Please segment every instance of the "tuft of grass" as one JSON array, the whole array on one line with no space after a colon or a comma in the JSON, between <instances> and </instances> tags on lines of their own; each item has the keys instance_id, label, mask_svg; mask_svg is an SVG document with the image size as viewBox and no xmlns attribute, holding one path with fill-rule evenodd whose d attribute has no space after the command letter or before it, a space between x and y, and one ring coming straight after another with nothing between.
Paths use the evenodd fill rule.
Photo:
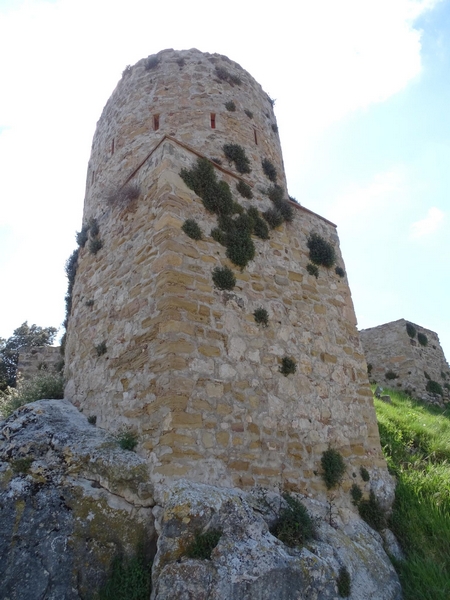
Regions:
<instances>
[{"instance_id":1,"label":"tuft of grass","mask_svg":"<svg viewBox=\"0 0 450 600\"><path fill-rule=\"evenodd\" d=\"M360 475L364 482L368 482L370 479L370 475L367 469L363 466L361 466L360 469Z\"/></svg>"},{"instance_id":2,"label":"tuft of grass","mask_svg":"<svg viewBox=\"0 0 450 600\"><path fill-rule=\"evenodd\" d=\"M342 597L346 597L350 596L351 590L351 577L349 572L346 566L340 567L338 577L336 581L339 595Z\"/></svg>"},{"instance_id":3,"label":"tuft of grass","mask_svg":"<svg viewBox=\"0 0 450 600\"><path fill-rule=\"evenodd\" d=\"M323 472L322 476L326 485L327 489L331 489L337 486L341 481L345 473L346 467L342 456L335 448L330 448L322 453L321 464Z\"/></svg>"},{"instance_id":4,"label":"tuft of grass","mask_svg":"<svg viewBox=\"0 0 450 600\"><path fill-rule=\"evenodd\" d=\"M234 275L232 270L227 267L215 267L213 270L212 277L215 287L221 290L231 290L235 287L236 283L236 279Z\"/></svg>"},{"instance_id":5,"label":"tuft of grass","mask_svg":"<svg viewBox=\"0 0 450 600\"><path fill-rule=\"evenodd\" d=\"M125 558L122 556L115 557L112 562L108 579L99 591L97 598L99 600L149 600L151 589L151 563L147 562L143 554L138 553L135 557Z\"/></svg>"},{"instance_id":6,"label":"tuft of grass","mask_svg":"<svg viewBox=\"0 0 450 600\"><path fill-rule=\"evenodd\" d=\"M204 560L210 560L212 551L217 545L222 535L222 530L211 530L203 533L197 531L194 538L188 546L187 546L185 554L188 558Z\"/></svg>"},{"instance_id":7,"label":"tuft of grass","mask_svg":"<svg viewBox=\"0 0 450 600\"><path fill-rule=\"evenodd\" d=\"M102 356L103 355L107 352L107 346L106 341L102 341L94 347L98 357Z\"/></svg>"},{"instance_id":8,"label":"tuft of grass","mask_svg":"<svg viewBox=\"0 0 450 600\"><path fill-rule=\"evenodd\" d=\"M269 317L267 310L261 307L259 307L254 311L253 315L256 323L259 324L263 325L264 327L268 327Z\"/></svg>"},{"instance_id":9,"label":"tuft of grass","mask_svg":"<svg viewBox=\"0 0 450 600\"><path fill-rule=\"evenodd\" d=\"M443 396L443 389L440 383L437 382L433 380L429 379L427 382L426 386L426 390L431 393Z\"/></svg>"},{"instance_id":10,"label":"tuft of grass","mask_svg":"<svg viewBox=\"0 0 450 600\"><path fill-rule=\"evenodd\" d=\"M24 457L22 458L18 458L10 462L11 468L15 474L28 474L31 466L34 460L32 457Z\"/></svg>"},{"instance_id":11,"label":"tuft of grass","mask_svg":"<svg viewBox=\"0 0 450 600\"><path fill-rule=\"evenodd\" d=\"M281 360L281 364L279 368L279 372L285 376L288 376L289 374L293 374L296 372L297 368L296 361L289 357L283 357Z\"/></svg>"},{"instance_id":12,"label":"tuft of grass","mask_svg":"<svg viewBox=\"0 0 450 600\"><path fill-rule=\"evenodd\" d=\"M396 477L397 481L395 500L389 525L399 541L407 559L401 562L394 561L403 588L404 600L448 600L450 587L450 485L450 412L448 408L444 410L413 399L396 390L387 390L391 398L391 405L375 399L381 445L390 470Z\"/></svg>"},{"instance_id":13,"label":"tuft of grass","mask_svg":"<svg viewBox=\"0 0 450 600\"><path fill-rule=\"evenodd\" d=\"M195 240L201 240L203 238L201 229L198 224L194 219L187 219L183 224L181 228L186 235L191 238Z\"/></svg>"},{"instance_id":14,"label":"tuft of grass","mask_svg":"<svg viewBox=\"0 0 450 600\"><path fill-rule=\"evenodd\" d=\"M136 431L132 428L128 427L124 427L118 431L115 437L118 444L123 450L127 450L132 451L134 450L138 443L138 435Z\"/></svg>"}]
</instances>

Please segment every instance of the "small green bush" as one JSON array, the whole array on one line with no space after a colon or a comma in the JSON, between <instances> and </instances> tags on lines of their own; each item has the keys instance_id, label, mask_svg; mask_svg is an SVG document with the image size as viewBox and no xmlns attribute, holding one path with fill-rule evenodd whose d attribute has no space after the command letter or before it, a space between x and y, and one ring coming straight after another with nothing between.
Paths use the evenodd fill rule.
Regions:
<instances>
[{"instance_id":1,"label":"small green bush","mask_svg":"<svg viewBox=\"0 0 450 600\"><path fill-rule=\"evenodd\" d=\"M358 510L361 517L368 525L377 531L380 531L386 527L386 521L385 514L373 491L371 489L368 500L362 499L358 505Z\"/></svg>"},{"instance_id":2,"label":"small green bush","mask_svg":"<svg viewBox=\"0 0 450 600\"><path fill-rule=\"evenodd\" d=\"M270 238L268 226L267 224L262 218L258 216L259 217L255 220L254 225L253 231L256 236L261 239L265 240Z\"/></svg>"},{"instance_id":3,"label":"small green bush","mask_svg":"<svg viewBox=\"0 0 450 600\"><path fill-rule=\"evenodd\" d=\"M448 390L450 390L450 384L446 382L443 387L447 389Z\"/></svg>"},{"instance_id":4,"label":"small green bush","mask_svg":"<svg viewBox=\"0 0 450 600\"><path fill-rule=\"evenodd\" d=\"M40 371L37 375L27 380L19 379L16 384L15 388L8 387L5 391L0 392L0 414L5 418L12 414L18 408L28 403L43 399L62 399L64 396L64 382L63 377L59 374L50 373L47 371Z\"/></svg>"},{"instance_id":5,"label":"small green bush","mask_svg":"<svg viewBox=\"0 0 450 600\"><path fill-rule=\"evenodd\" d=\"M219 243L224 246L226 246L227 241L227 237L225 232L218 228L214 228L211 232L210 234L213 239Z\"/></svg>"},{"instance_id":6,"label":"small green bush","mask_svg":"<svg viewBox=\"0 0 450 600\"><path fill-rule=\"evenodd\" d=\"M341 481L345 473L346 467L342 456L336 449L330 448L323 452L321 459L321 464L323 471L322 476L326 485L327 489L331 489L337 486Z\"/></svg>"},{"instance_id":7,"label":"small green bush","mask_svg":"<svg viewBox=\"0 0 450 600\"><path fill-rule=\"evenodd\" d=\"M345 272L343 268L339 266L338 265L335 269L335 273L340 277L342 278L345 277Z\"/></svg>"},{"instance_id":8,"label":"small green bush","mask_svg":"<svg viewBox=\"0 0 450 600\"><path fill-rule=\"evenodd\" d=\"M89 241L89 250L91 254L96 255L103 247L103 242L100 238L96 237Z\"/></svg>"},{"instance_id":9,"label":"small green bush","mask_svg":"<svg viewBox=\"0 0 450 600\"><path fill-rule=\"evenodd\" d=\"M271 127L273 132L277 134L278 132L278 126L276 124L272 124Z\"/></svg>"},{"instance_id":10,"label":"small green bush","mask_svg":"<svg viewBox=\"0 0 450 600\"><path fill-rule=\"evenodd\" d=\"M368 482L370 479L370 475L367 469L363 466L361 466L360 469L360 475L364 482Z\"/></svg>"},{"instance_id":11,"label":"small green bush","mask_svg":"<svg viewBox=\"0 0 450 600\"><path fill-rule=\"evenodd\" d=\"M282 201L274 203L276 208L286 222L292 222L294 216L294 212L292 207L287 200L282 200Z\"/></svg>"},{"instance_id":12,"label":"small green bush","mask_svg":"<svg viewBox=\"0 0 450 600\"><path fill-rule=\"evenodd\" d=\"M76 232L76 241L77 243L80 247L84 247L88 239L89 229L89 225L87 224L83 224L80 232Z\"/></svg>"},{"instance_id":13,"label":"small green bush","mask_svg":"<svg viewBox=\"0 0 450 600\"><path fill-rule=\"evenodd\" d=\"M95 346L95 350L97 354L99 357L103 355L107 352L107 346L106 341L102 341L102 342L96 345Z\"/></svg>"},{"instance_id":14,"label":"small green bush","mask_svg":"<svg viewBox=\"0 0 450 600\"><path fill-rule=\"evenodd\" d=\"M216 75L219 79L223 81L227 81L231 85L241 85L242 81L239 77L228 72L228 70L221 66L216 66Z\"/></svg>"},{"instance_id":15,"label":"small green bush","mask_svg":"<svg viewBox=\"0 0 450 600\"><path fill-rule=\"evenodd\" d=\"M199 158L192 169L181 169L180 176L189 188L191 189L200 197L205 208L210 212L218 214L231 214L233 209L233 200L230 188L225 181L218 181L212 163L208 160L204 158Z\"/></svg>"},{"instance_id":16,"label":"small green bush","mask_svg":"<svg viewBox=\"0 0 450 600\"><path fill-rule=\"evenodd\" d=\"M281 510L277 521L274 526L270 528L270 533L291 548L303 546L305 542L313 538L315 534L315 529L313 521L302 503L287 493L282 495L288 506Z\"/></svg>"},{"instance_id":17,"label":"small green bush","mask_svg":"<svg viewBox=\"0 0 450 600\"><path fill-rule=\"evenodd\" d=\"M372 372L373 368L373 365L370 363L368 363L367 366L367 372L369 377L371 377Z\"/></svg>"},{"instance_id":18,"label":"small green bush","mask_svg":"<svg viewBox=\"0 0 450 600\"><path fill-rule=\"evenodd\" d=\"M195 240L201 240L203 238L201 229L198 224L194 219L187 219L183 224L181 228L187 236Z\"/></svg>"},{"instance_id":19,"label":"small green bush","mask_svg":"<svg viewBox=\"0 0 450 600\"><path fill-rule=\"evenodd\" d=\"M253 119L253 112L247 109L244 109L244 113L251 119Z\"/></svg>"},{"instance_id":20,"label":"small green bush","mask_svg":"<svg viewBox=\"0 0 450 600\"><path fill-rule=\"evenodd\" d=\"M271 228L274 229L278 227L283 224L284 218L282 214L276 209L269 209L263 213L263 217Z\"/></svg>"},{"instance_id":21,"label":"small green bush","mask_svg":"<svg viewBox=\"0 0 450 600\"><path fill-rule=\"evenodd\" d=\"M187 546L185 554L188 558L204 560L210 560L212 551L218 544L222 535L222 530L211 530L204 533L197 532L191 543Z\"/></svg>"},{"instance_id":22,"label":"small green bush","mask_svg":"<svg viewBox=\"0 0 450 600\"><path fill-rule=\"evenodd\" d=\"M426 335L422 333L418 333L418 334L417 338L420 345L424 346L424 347L428 345L428 339Z\"/></svg>"},{"instance_id":23,"label":"small green bush","mask_svg":"<svg viewBox=\"0 0 450 600\"><path fill-rule=\"evenodd\" d=\"M355 483L353 483L351 488L350 490L350 494L352 498L352 503L356 506L362 498L363 494L361 488Z\"/></svg>"},{"instance_id":24,"label":"small green bush","mask_svg":"<svg viewBox=\"0 0 450 600\"><path fill-rule=\"evenodd\" d=\"M253 198L253 193L249 185L242 181L239 181L237 185L237 191L245 198L249 199Z\"/></svg>"},{"instance_id":25,"label":"small green bush","mask_svg":"<svg viewBox=\"0 0 450 600\"><path fill-rule=\"evenodd\" d=\"M283 201L284 197L284 191L282 187L277 184L274 184L269 187L267 191L267 194L270 200L276 205L282 201Z\"/></svg>"},{"instance_id":26,"label":"small green bush","mask_svg":"<svg viewBox=\"0 0 450 600\"><path fill-rule=\"evenodd\" d=\"M263 171L267 178L271 181L275 183L277 179L277 171L275 167L269 159L265 158L262 161L262 165Z\"/></svg>"},{"instance_id":27,"label":"small green bush","mask_svg":"<svg viewBox=\"0 0 450 600\"><path fill-rule=\"evenodd\" d=\"M247 156L243 147L237 144L224 144L223 149L224 153L227 159L230 163L233 162L236 168L239 173L251 173L250 162Z\"/></svg>"},{"instance_id":28,"label":"small green bush","mask_svg":"<svg viewBox=\"0 0 450 600\"><path fill-rule=\"evenodd\" d=\"M289 374L293 374L296 372L297 368L296 362L291 358L289 357L283 357L281 360L281 364L279 368L279 372L285 376L288 376Z\"/></svg>"},{"instance_id":29,"label":"small green bush","mask_svg":"<svg viewBox=\"0 0 450 600\"><path fill-rule=\"evenodd\" d=\"M255 310L253 314L255 321L257 324L261 324L265 327L269 326L268 325L269 317L267 310L261 307Z\"/></svg>"},{"instance_id":30,"label":"small green bush","mask_svg":"<svg viewBox=\"0 0 450 600\"><path fill-rule=\"evenodd\" d=\"M416 335L416 328L410 323L406 323L406 329L407 333L410 338L414 338Z\"/></svg>"},{"instance_id":31,"label":"small green bush","mask_svg":"<svg viewBox=\"0 0 450 600\"><path fill-rule=\"evenodd\" d=\"M429 381L428 379L426 386L426 390L431 393L443 396L443 389L440 383L430 379Z\"/></svg>"},{"instance_id":32,"label":"small green bush","mask_svg":"<svg viewBox=\"0 0 450 600\"><path fill-rule=\"evenodd\" d=\"M92 307L94 304L94 300L92 299L90 299L85 301L85 306L90 307Z\"/></svg>"},{"instance_id":33,"label":"small green bush","mask_svg":"<svg viewBox=\"0 0 450 600\"><path fill-rule=\"evenodd\" d=\"M18 458L10 462L11 468L15 474L27 474L29 471L32 464L34 460L32 457L25 457L21 458Z\"/></svg>"},{"instance_id":34,"label":"small green bush","mask_svg":"<svg viewBox=\"0 0 450 600\"><path fill-rule=\"evenodd\" d=\"M338 577L336 581L339 595L342 597L349 597L351 592L351 579L350 574L346 566L340 567Z\"/></svg>"},{"instance_id":35,"label":"small green bush","mask_svg":"<svg viewBox=\"0 0 450 600\"><path fill-rule=\"evenodd\" d=\"M235 112L236 110L236 105L234 101L229 101L225 103L225 109L231 112Z\"/></svg>"},{"instance_id":36,"label":"small green bush","mask_svg":"<svg viewBox=\"0 0 450 600\"><path fill-rule=\"evenodd\" d=\"M109 204L121 207L125 207L126 206L135 200L139 198L141 191L139 185L131 183L129 183L124 186L115 190L110 192L107 197L107 201ZM91 230L91 235L96 236L95 235Z\"/></svg>"},{"instance_id":37,"label":"small green bush","mask_svg":"<svg viewBox=\"0 0 450 600\"><path fill-rule=\"evenodd\" d=\"M237 228L236 230L229 232L227 236L227 245L226 256L237 266L243 268L255 257L255 247L248 231L241 231Z\"/></svg>"},{"instance_id":38,"label":"small green bush","mask_svg":"<svg viewBox=\"0 0 450 600\"><path fill-rule=\"evenodd\" d=\"M336 260L335 252L333 246L322 237L314 232L307 240L307 245L309 249L309 256L311 261L316 264L329 268L333 266Z\"/></svg>"},{"instance_id":39,"label":"small green bush","mask_svg":"<svg viewBox=\"0 0 450 600\"><path fill-rule=\"evenodd\" d=\"M306 268L309 274L317 278L318 278L319 274L319 270L317 266L312 264L313 263L308 263L307 267Z\"/></svg>"},{"instance_id":40,"label":"small green bush","mask_svg":"<svg viewBox=\"0 0 450 600\"><path fill-rule=\"evenodd\" d=\"M123 427L116 435L116 440L119 446L124 450L133 451L138 443L138 436L137 432L133 429L129 427Z\"/></svg>"},{"instance_id":41,"label":"small green bush","mask_svg":"<svg viewBox=\"0 0 450 600\"><path fill-rule=\"evenodd\" d=\"M399 376L398 374L391 370L390 370L385 373L385 379L389 380L393 380L398 378Z\"/></svg>"},{"instance_id":42,"label":"small green bush","mask_svg":"<svg viewBox=\"0 0 450 600\"><path fill-rule=\"evenodd\" d=\"M95 415L90 415L87 419L89 424L95 426L97 421L97 416Z\"/></svg>"},{"instance_id":43,"label":"small green bush","mask_svg":"<svg viewBox=\"0 0 450 600\"><path fill-rule=\"evenodd\" d=\"M98 600L149 600L151 589L151 563L147 562L143 554L138 553L138 555L130 558L125 558L121 556L116 557L112 562L109 578L99 591Z\"/></svg>"},{"instance_id":44,"label":"small green bush","mask_svg":"<svg viewBox=\"0 0 450 600\"><path fill-rule=\"evenodd\" d=\"M227 267L215 267L212 273L213 282L216 287L221 290L230 290L234 288L236 284L236 279L231 269Z\"/></svg>"}]
</instances>

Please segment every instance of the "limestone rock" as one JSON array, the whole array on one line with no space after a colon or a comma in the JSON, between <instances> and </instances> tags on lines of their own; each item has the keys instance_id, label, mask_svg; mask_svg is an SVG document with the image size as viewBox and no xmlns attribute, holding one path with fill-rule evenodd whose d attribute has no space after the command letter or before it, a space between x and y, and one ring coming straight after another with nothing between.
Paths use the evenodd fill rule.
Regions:
<instances>
[{"instance_id":1,"label":"limestone rock","mask_svg":"<svg viewBox=\"0 0 450 600\"><path fill-rule=\"evenodd\" d=\"M254 600L301 600L320 600L339 598L336 582L340 568L345 566L351 575L351 600L400 600L402 596L398 578L383 548L381 536L354 515L345 526L334 528L321 519L317 519L317 539L301 549L291 549L269 533L268 525L275 517L271 506L282 501L281 497L274 495L265 502L250 494L236 489L227 489L181 481L163 492L160 501L165 511L158 510L161 519L157 553L153 567L153 583L152 600ZM209 560L190 559L185 557L186 548L196 532L212 529L222 530L222 535Z\"/></svg>"},{"instance_id":2,"label":"limestone rock","mask_svg":"<svg viewBox=\"0 0 450 600\"><path fill-rule=\"evenodd\" d=\"M148 543L154 535L151 495L147 485L148 472L146 463L132 452L121 450L110 435L90 424L67 400L44 400L22 407L0 425L0 598L7 600L76 600L87 597L103 582L112 558L119 553L133 553L139 543Z\"/></svg>"}]
</instances>

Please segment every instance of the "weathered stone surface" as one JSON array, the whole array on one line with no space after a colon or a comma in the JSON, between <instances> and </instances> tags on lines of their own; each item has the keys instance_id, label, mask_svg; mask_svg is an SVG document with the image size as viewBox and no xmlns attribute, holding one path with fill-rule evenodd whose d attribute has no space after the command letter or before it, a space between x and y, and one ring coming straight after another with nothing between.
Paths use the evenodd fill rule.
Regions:
<instances>
[{"instance_id":1,"label":"weathered stone surface","mask_svg":"<svg viewBox=\"0 0 450 600\"><path fill-rule=\"evenodd\" d=\"M345 522L338 516L339 525L332 527L323 520L324 507L310 502L309 509L323 515L317 518L317 539L300 549L291 549L269 533L268 526L274 522L282 500L277 494L262 495L180 481L169 490L161 490L159 502L164 503L164 509L155 509L160 533L157 555L154 562L152 600L188 600L193 599L226 600L329 600L339 598L336 581L340 567L346 566L351 576L351 600L400 600L402 596L398 578L383 548L381 537L356 516L348 511L344 514ZM187 546L197 531L220 529L223 533L209 560L188 559L184 555Z\"/></svg>"},{"instance_id":2,"label":"weathered stone surface","mask_svg":"<svg viewBox=\"0 0 450 600\"><path fill-rule=\"evenodd\" d=\"M149 484L147 464L132 452L121 450L110 435L92 425L66 400L43 400L21 408L0 425L0 597L5 600L79 600L90 597L104 580L112 558L119 553L135 553L139 543L149 550L154 531L151 508L153 501Z\"/></svg>"}]
</instances>

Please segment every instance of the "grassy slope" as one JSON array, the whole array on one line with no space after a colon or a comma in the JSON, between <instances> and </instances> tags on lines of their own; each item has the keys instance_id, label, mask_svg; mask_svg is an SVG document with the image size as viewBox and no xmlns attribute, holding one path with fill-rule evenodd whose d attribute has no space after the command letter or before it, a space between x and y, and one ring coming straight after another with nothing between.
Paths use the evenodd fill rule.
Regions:
<instances>
[{"instance_id":1,"label":"grassy slope","mask_svg":"<svg viewBox=\"0 0 450 600\"><path fill-rule=\"evenodd\" d=\"M416 402L400 392L391 391L392 406L375 399L382 446L391 471L398 479L395 503L390 525L400 542L408 559L396 565L403 587L405 600L450 600L450 408L445 411Z\"/></svg>"}]
</instances>

